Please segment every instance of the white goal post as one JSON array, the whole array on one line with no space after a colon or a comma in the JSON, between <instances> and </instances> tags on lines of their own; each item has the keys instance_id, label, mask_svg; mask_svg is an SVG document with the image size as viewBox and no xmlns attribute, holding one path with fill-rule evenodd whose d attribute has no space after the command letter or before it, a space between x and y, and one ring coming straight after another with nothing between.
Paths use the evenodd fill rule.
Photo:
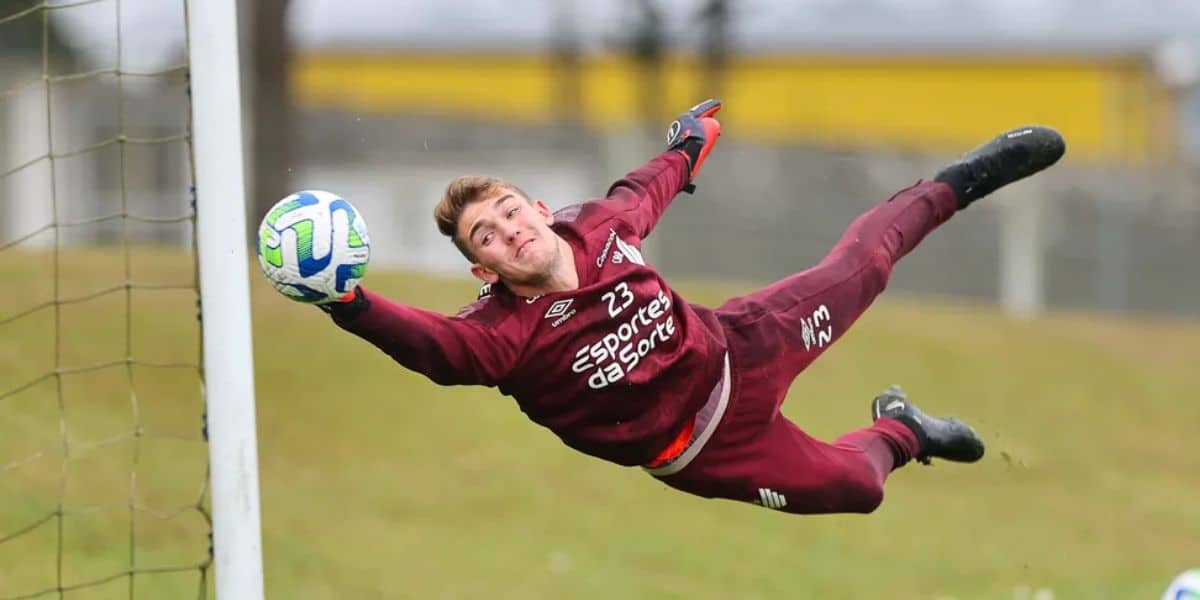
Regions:
<instances>
[{"instance_id":1,"label":"white goal post","mask_svg":"<svg viewBox=\"0 0 1200 600\"><path fill-rule=\"evenodd\" d=\"M203 354L206 391L212 502L216 593L219 600L257 600L263 597L262 555L249 287L248 283L243 144L236 0L186 0L192 115L193 159L195 163L197 236L203 328Z\"/></svg>"}]
</instances>

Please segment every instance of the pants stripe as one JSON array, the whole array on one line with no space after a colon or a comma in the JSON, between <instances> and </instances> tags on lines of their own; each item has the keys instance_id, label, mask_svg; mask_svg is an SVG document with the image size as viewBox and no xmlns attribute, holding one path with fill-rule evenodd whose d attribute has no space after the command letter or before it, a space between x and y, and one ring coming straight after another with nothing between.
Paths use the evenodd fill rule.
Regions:
<instances>
[{"instance_id":1,"label":"pants stripe","mask_svg":"<svg viewBox=\"0 0 1200 600\"><path fill-rule=\"evenodd\" d=\"M782 494L768 488L758 488L761 506L774 509L781 510L787 505L786 497Z\"/></svg>"}]
</instances>

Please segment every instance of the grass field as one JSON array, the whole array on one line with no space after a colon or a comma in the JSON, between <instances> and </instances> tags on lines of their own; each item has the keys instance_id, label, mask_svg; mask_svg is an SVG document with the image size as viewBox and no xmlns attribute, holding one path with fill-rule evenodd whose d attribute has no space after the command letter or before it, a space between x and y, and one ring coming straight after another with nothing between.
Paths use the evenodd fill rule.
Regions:
<instances>
[{"instance_id":1,"label":"grass field","mask_svg":"<svg viewBox=\"0 0 1200 600\"><path fill-rule=\"evenodd\" d=\"M642 473L576 454L524 418L512 401L487 388L439 388L329 323L316 309L287 302L252 272L266 588L270 598L1032 598L1037 589L1061 599L1155 598L1178 571L1200 565L1200 322L1057 315L1029 322L1008 321L990 308L887 296L840 342L796 381L784 412L823 439L867 424L869 398L890 383L900 383L927 411L956 413L976 426L990 447L980 465L911 466L891 477L884 506L871 516L795 517L732 502L703 500L672 491ZM0 537L63 507L61 568L66 584L138 567L193 565L178 573L134 577L137 598L194 598L207 544L201 501L206 449L199 440L200 388L195 368L142 364L195 363L199 355L193 291L134 290L127 305L123 290L59 309L42 310L0 326L0 395L35 379L57 365L114 365L50 379L0 399ZM53 586L58 573L59 519L0 544L0 599ZM475 296L471 283L373 271L366 283L399 301L449 312ZM0 320L53 297L50 256L12 255L0 255L3 281L34 283L0 290ZM70 298L123 283L126 266L117 254L64 255L58 295ZM167 252L138 252L127 267L133 282L190 285L183 258ZM750 289L746 285L679 285L689 301L709 304ZM65 598L129 598L128 576ZM128 510L130 497L171 519ZM61 430L70 441L65 479Z\"/></svg>"}]
</instances>

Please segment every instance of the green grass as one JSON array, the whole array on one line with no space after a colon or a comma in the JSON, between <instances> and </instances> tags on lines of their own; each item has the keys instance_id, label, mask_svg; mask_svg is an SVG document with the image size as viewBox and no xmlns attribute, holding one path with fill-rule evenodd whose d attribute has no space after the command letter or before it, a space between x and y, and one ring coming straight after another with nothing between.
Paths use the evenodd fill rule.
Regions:
<instances>
[{"instance_id":1,"label":"green grass","mask_svg":"<svg viewBox=\"0 0 1200 600\"><path fill-rule=\"evenodd\" d=\"M869 398L890 383L900 383L928 411L958 414L976 426L990 447L979 465L912 466L893 475L883 507L871 516L796 517L732 502L703 500L672 491L642 473L576 454L524 418L512 401L487 388L441 388L405 370L369 345L339 330L315 309L286 301L252 272L266 588L271 598L908 598L1010 599L1022 590L1048 588L1056 598L1155 598L1178 571L1200 564L1199 323L1067 314L1016 323L985 307L889 295L795 383L784 412L825 440L867 423ZM64 504L110 508L63 519L65 582L128 569L131 550L138 566L202 564L206 556L206 526L198 508L206 449L199 439L200 385L195 370L121 366L63 378L62 403L53 379L0 400L0 537ZM131 294L135 323L127 326L124 292L62 307L58 364L74 366L120 360L195 362L198 355L194 295L186 291L139 291ZM46 310L0 326L0 391L33 379L55 365L54 311ZM53 585L56 577L57 520L0 545L0 598ZM366 281L376 290L413 305L449 312L475 297L471 283L373 271ZM0 319L51 297L50 258L9 253L0 259L3 281L33 283L0 291ZM122 283L125 266L116 254L64 255L60 297ZM183 258L164 252L136 253L129 271L137 282L189 283ZM172 575L142 575L135 579L139 598L195 597L199 568ZM679 285L690 301L712 304L751 286ZM169 520L137 515L130 544L130 488L143 505L182 512ZM127 577L87 593L67 598L129 597ZM60 426L73 443L63 494ZM3 467L37 449L46 454L16 468ZM150 436L122 438L136 420ZM120 441L91 449L74 444L110 438ZM135 450L138 458L136 483L130 478Z\"/></svg>"}]
</instances>

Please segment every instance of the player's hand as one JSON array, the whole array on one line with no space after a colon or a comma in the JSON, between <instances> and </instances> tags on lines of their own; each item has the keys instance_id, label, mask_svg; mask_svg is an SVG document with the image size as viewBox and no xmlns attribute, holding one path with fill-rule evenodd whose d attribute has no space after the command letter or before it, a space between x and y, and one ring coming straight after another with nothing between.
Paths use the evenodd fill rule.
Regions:
<instances>
[{"instance_id":1,"label":"player's hand","mask_svg":"<svg viewBox=\"0 0 1200 600\"><path fill-rule=\"evenodd\" d=\"M679 151L688 158L690 169L688 182L682 190L692 193L695 188L692 182L720 135L722 125L712 116L721 109L720 100L709 99L694 106L671 123L667 135L667 146L669 150Z\"/></svg>"},{"instance_id":2,"label":"player's hand","mask_svg":"<svg viewBox=\"0 0 1200 600\"><path fill-rule=\"evenodd\" d=\"M361 288L356 286L353 290L342 296L335 298L331 298L327 301L316 303L316 306L323 311L336 317L346 318L356 316L368 307L368 302Z\"/></svg>"}]
</instances>

